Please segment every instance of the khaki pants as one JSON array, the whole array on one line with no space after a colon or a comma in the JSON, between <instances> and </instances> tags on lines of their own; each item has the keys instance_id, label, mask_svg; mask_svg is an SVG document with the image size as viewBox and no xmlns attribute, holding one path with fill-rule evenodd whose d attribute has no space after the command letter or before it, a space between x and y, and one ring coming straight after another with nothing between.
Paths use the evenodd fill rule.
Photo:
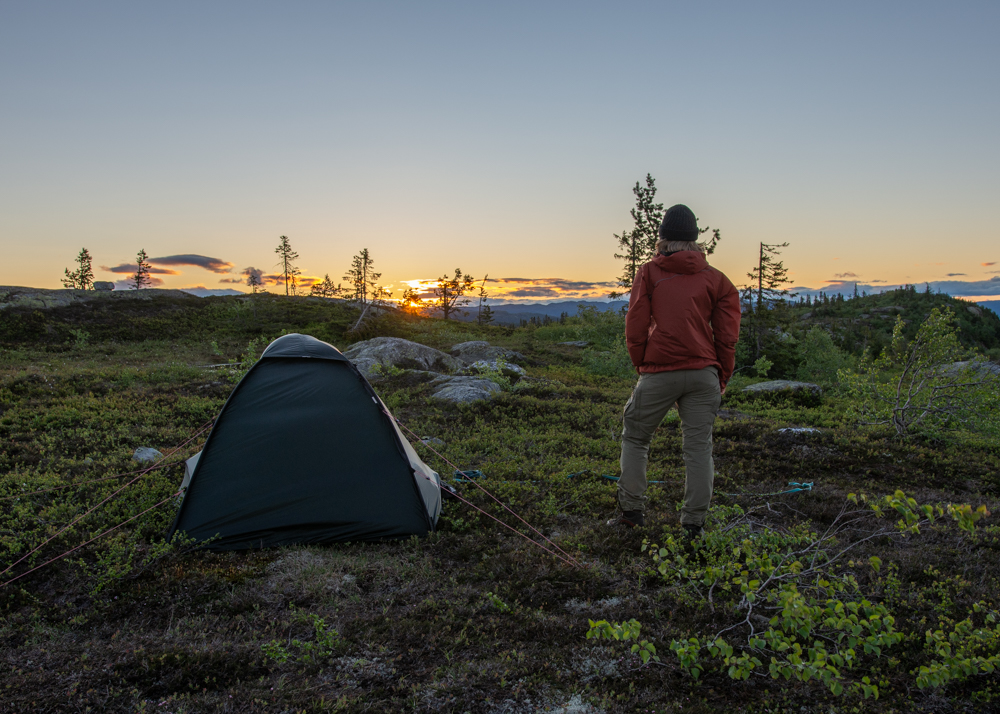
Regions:
<instances>
[{"instance_id":1,"label":"khaki pants","mask_svg":"<svg viewBox=\"0 0 1000 714\"><path fill-rule=\"evenodd\" d=\"M682 428L686 483L680 522L685 525L703 525L713 493L714 467L712 452L712 429L721 400L720 387L716 367L708 367L700 370L681 370L642 374L625 408L621 460L621 475L618 485L619 506L626 511L644 511L647 467L649 446L655 431L670 408L677 402Z\"/></svg>"}]
</instances>

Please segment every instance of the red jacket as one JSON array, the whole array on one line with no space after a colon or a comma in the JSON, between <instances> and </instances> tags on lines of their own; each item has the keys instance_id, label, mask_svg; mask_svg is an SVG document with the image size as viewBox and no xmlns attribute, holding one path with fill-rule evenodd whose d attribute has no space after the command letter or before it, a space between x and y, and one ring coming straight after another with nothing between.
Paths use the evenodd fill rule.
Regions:
<instances>
[{"instance_id":1,"label":"red jacket","mask_svg":"<svg viewBox=\"0 0 1000 714\"><path fill-rule=\"evenodd\" d=\"M626 341L631 360L640 373L693 369L714 366L718 368L721 386L725 386L733 372L741 315L738 291L725 275L709 265L701 252L683 251L667 256L661 254L639 268L634 280L626 320Z\"/></svg>"}]
</instances>

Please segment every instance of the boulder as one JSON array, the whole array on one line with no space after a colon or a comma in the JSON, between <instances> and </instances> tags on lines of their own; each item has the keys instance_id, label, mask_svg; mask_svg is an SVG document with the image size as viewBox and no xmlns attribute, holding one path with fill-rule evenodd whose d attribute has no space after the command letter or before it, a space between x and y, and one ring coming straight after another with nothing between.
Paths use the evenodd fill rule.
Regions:
<instances>
[{"instance_id":1,"label":"boulder","mask_svg":"<svg viewBox=\"0 0 1000 714\"><path fill-rule=\"evenodd\" d=\"M468 403L483 400L488 400L501 391L501 387L491 380L469 376L451 376L444 375L433 380L431 384L438 384L431 396L437 399L454 403Z\"/></svg>"},{"instance_id":2,"label":"boulder","mask_svg":"<svg viewBox=\"0 0 1000 714\"><path fill-rule=\"evenodd\" d=\"M467 366L464 371L468 373L475 374L485 372L499 372L505 376L513 378L517 378L526 375L526 371L518 365L505 360L495 359L493 360L479 360Z\"/></svg>"},{"instance_id":3,"label":"boulder","mask_svg":"<svg viewBox=\"0 0 1000 714\"><path fill-rule=\"evenodd\" d=\"M115 286L114 282L110 281L95 281L93 285L94 290L104 292L109 291L113 291Z\"/></svg>"},{"instance_id":4,"label":"boulder","mask_svg":"<svg viewBox=\"0 0 1000 714\"><path fill-rule=\"evenodd\" d=\"M973 315L978 317L982 315L982 309L976 306L966 306L967 311Z\"/></svg>"},{"instance_id":5,"label":"boulder","mask_svg":"<svg viewBox=\"0 0 1000 714\"><path fill-rule=\"evenodd\" d=\"M140 463L154 463L160 459L162 459L164 455L157 450L150 447L138 447L134 453L132 459Z\"/></svg>"},{"instance_id":6,"label":"boulder","mask_svg":"<svg viewBox=\"0 0 1000 714\"><path fill-rule=\"evenodd\" d=\"M876 307L872 308L871 312L876 313L883 313L902 312L906 309L901 306L884 306L882 307Z\"/></svg>"},{"instance_id":7,"label":"boulder","mask_svg":"<svg viewBox=\"0 0 1000 714\"><path fill-rule=\"evenodd\" d=\"M567 341L556 343L560 345L578 347L586 347L590 344L588 341L580 340L573 341Z\"/></svg>"},{"instance_id":8,"label":"boulder","mask_svg":"<svg viewBox=\"0 0 1000 714\"><path fill-rule=\"evenodd\" d=\"M524 359L523 355L515 351L491 345L485 341L470 341L453 345L449 353L467 366L479 361L494 361L501 359L508 361Z\"/></svg>"},{"instance_id":9,"label":"boulder","mask_svg":"<svg viewBox=\"0 0 1000 714\"><path fill-rule=\"evenodd\" d=\"M377 337L353 345L344 351L344 355L349 358L368 379L378 378L378 374L372 371L376 365L406 369L424 370L438 372L452 372L462 368L463 363L448 354L424 345L400 338L386 337Z\"/></svg>"},{"instance_id":10,"label":"boulder","mask_svg":"<svg viewBox=\"0 0 1000 714\"><path fill-rule=\"evenodd\" d=\"M812 383L787 380L774 380L746 386L742 391L754 393L777 392L787 390L795 392L800 391L808 391L818 394L822 394L822 389L819 385Z\"/></svg>"}]
</instances>

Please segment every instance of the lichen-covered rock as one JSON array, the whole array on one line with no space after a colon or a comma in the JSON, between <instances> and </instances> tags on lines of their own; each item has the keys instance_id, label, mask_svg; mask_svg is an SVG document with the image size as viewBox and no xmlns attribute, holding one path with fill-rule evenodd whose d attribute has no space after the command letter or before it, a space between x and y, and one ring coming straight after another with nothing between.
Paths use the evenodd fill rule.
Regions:
<instances>
[{"instance_id":1,"label":"lichen-covered rock","mask_svg":"<svg viewBox=\"0 0 1000 714\"><path fill-rule=\"evenodd\" d=\"M95 281L93 285L95 291L105 292L106 291L114 291L114 282L110 281Z\"/></svg>"},{"instance_id":2,"label":"lichen-covered rock","mask_svg":"<svg viewBox=\"0 0 1000 714\"><path fill-rule=\"evenodd\" d=\"M495 359L493 360L479 360L468 365L465 369L466 372L474 374L479 373L499 372L505 376L514 378L518 378L525 375L526 371L518 365L501 359Z\"/></svg>"},{"instance_id":3,"label":"lichen-covered rock","mask_svg":"<svg viewBox=\"0 0 1000 714\"><path fill-rule=\"evenodd\" d=\"M488 400L501 391L500 386L491 380L470 376L451 376L443 375L432 382L438 385L432 394L434 398L454 403L467 403L484 400Z\"/></svg>"},{"instance_id":4,"label":"lichen-covered rock","mask_svg":"<svg viewBox=\"0 0 1000 714\"><path fill-rule=\"evenodd\" d=\"M449 353L468 366L479 361L494 361L501 358L506 361L523 360L524 356L515 351L491 345L485 341L470 341L453 345Z\"/></svg>"},{"instance_id":5,"label":"lichen-covered rock","mask_svg":"<svg viewBox=\"0 0 1000 714\"><path fill-rule=\"evenodd\" d=\"M454 357L433 348L401 338L385 337L377 337L353 345L344 351L344 355L354 363L367 379L377 379L381 376L375 368L377 364L389 368L424 370L438 372L452 372L461 369L463 364Z\"/></svg>"},{"instance_id":6,"label":"lichen-covered rock","mask_svg":"<svg viewBox=\"0 0 1000 714\"><path fill-rule=\"evenodd\" d=\"M132 459L140 463L154 463L160 459L162 459L164 455L157 450L150 447L138 447L134 453Z\"/></svg>"},{"instance_id":7,"label":"lichen-covered rock","mask_svg":"<svg viewBox=\"0 0 1000 714\"><path fill-rule=\"evenodd\" d=\"M786 380L773 380L747 386L741 391L755 393L787 391L808 391L818 394L822 394L822 388L817 384L805 382Z\"/></svg>"}]
</instances>

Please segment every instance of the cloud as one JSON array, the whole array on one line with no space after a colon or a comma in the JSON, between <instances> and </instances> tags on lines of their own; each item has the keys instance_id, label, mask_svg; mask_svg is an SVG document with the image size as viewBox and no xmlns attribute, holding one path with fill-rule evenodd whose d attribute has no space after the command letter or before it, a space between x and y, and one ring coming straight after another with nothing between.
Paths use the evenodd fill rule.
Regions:
<instances>
[{"instance_id":1,"label":"cloud","mask_svg":"<svg viewBox=\"0 0 1000 714\"><path fill-rule=\"evenodd\" d=\"M137 267L136 263L124 263L117 266L110 267L104 266L100 266L103 271L122 274L135 274ZM180 271L177 271L165 268L149 267L149 274L176 275L181 275Z\"/></svg>"},{"instance_id":2,"label":"cloud","mask_svg":"<svg viewBox=\"0 0 1000 714\"><path fill-rule=\"evenodd\" d=\"M129 280L119 280L114 283L114 289L118 291L133 289L133 283ZM162 279L154 277L150 277L148 287L158 287L162 285L164 281Z\"/></svg>"},{"instance_id":3,"label":"cloud","mask_svg":"<svg viewBox=\"0 0 1000 714\"><path fill-rule=\"evenodd\" d=\"M232 268L234 267L232 263L216 258L194 254L182 254L148 259L151 264L174 266L191 266L200 267L215 273L223 274L231 272Z\"/></svg>"},{"instance_id":4,"label":"cloud","mask_svg":"<svg viewBox=\"0 0 1000 714\"><path fill-rule=\"evenodd\" d=\"M856 278L861 277L857 274L852 272L845 272L843 273L835 274L835 278L842 279ZM827 282L832 282L831 280Z\"/></svg>"},{"instance_id":5,"label":"cloud","mask_svg":"<svg viewBox=\"0 0 1000 714\"><path fill-rule=\"evenodd\" d=\"M950 277L964 276L968 274L962 273L948 273L947 276Z\"/></svg>"},{"instance_id":6,"label":"cloud","mask_svg":"<svg viewBox=\"0 0 1000 714\"><path fill-rule=\"evenodd\" d=\"M995 261L993 262L985 262L981 263L981 266L985 267L989 267L997 264Z\"/></svg>"},{"instance_id":7,"label":"cloud","mask_svg":"<svg viewBox=\"0 0 1000 714\"><path fill-rule=\"evenodd\" d=\"M230 278L223 278L219 280L219 283L225 283L240 284L245 282L245 278L241 277L232 277Z\"/></svg>"}]
</instances>

